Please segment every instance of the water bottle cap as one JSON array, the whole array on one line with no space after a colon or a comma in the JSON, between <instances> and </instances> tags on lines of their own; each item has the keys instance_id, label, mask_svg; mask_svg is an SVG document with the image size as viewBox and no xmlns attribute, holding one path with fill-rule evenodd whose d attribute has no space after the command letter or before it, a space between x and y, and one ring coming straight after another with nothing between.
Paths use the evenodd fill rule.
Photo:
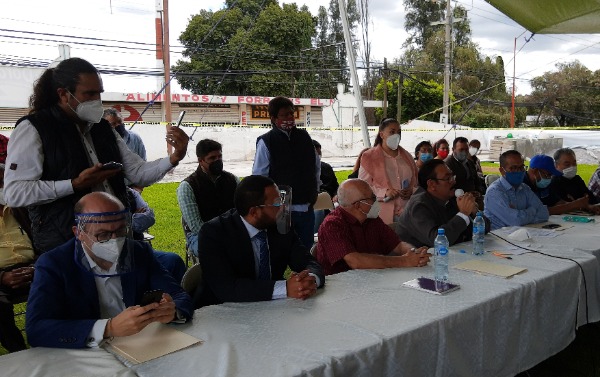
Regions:
<instances>
[{"instance_id":1,"label":"water bottle cap","mask_svg":"<svg viewBox=\"0 0 600 377\"><path fill-rule=\"evenodd\" d=\"M440 235L445 235L445 231L444 228L439 228L437 234Z\"/></svg>"},{"instance_id":2,"label":"water bottle cap","mask_svg":"<svg viewBox=\"0 0 600 377\"><path fill-rule=\"evenodd\" d=\"M483 215L482 211L478 211L476 215L476 216L480 216L483 217Z\"/></svg>"}]
</instances>

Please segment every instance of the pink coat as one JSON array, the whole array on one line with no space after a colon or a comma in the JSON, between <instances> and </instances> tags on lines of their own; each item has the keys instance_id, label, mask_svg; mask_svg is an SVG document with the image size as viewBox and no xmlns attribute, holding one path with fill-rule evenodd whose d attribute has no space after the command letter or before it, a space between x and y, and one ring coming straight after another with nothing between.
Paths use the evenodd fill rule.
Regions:
<instances>
[{"instance_id":1,"label":"pink coat","mask_svg":"<svg viewBox=\"0 0 600 377\"><path fill-rule=\"evenodd\" d=\"M410 179L409 187L414 189L417 185L417 169L412 157L405 149L400 146L398 148L398 156L400 159L393 160L386 158L385 153L380 145L379 145L364 152L361 158L361 163L359 173L359 177L367 182L372 188L376 196L381 199L385 198L385 193L388 188L393 188L398 189L402 188L402 182L398 181L392 181L397 178L388 176L385 165L386 161L395 161L404 165L400 168L410 171L409 176L404 179ZM387 224L392 223L394 214L400 214L402 211L407 201L398 197L393 201L381 204L380 218Z\"/></svg>"}]
</instances>

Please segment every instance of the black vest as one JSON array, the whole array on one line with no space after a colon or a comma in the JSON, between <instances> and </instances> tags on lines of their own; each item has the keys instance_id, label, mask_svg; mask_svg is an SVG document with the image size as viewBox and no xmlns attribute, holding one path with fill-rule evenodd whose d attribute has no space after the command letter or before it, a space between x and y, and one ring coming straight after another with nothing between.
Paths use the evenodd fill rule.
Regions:
<instances>
[{"instance_id":1,"label":"black vest","mask_svg":"<svg viewBox=\"0 0 600 377\"><path fill-rule=\"evenodd\" d=\"M87 154L76 124L66 116L62 110L55 106L22 118L17 121L17 126L23 119L28 119L36 129L42 142L44 160L41 181L52 181L69 180L75 178L85 169L90 167ZM81 197L90 192L90 190L76 192L70 195L45 204L31 206L28 208L31 221L34 247L43 252L47 251L62 244L74 236L71 228L74 223L74 205ZM91 135L98 160L102 163L113 161L122 162L116 139L111 126L106 120L102 120L91 128ZM108 180L115 195L126 205L127 201L123 174L121 172Z\"/></svg>"},{"instance_id":2,"label":"black vest","mask_svg":"<svg viewBox=\"0 0 600 377\"><path fill-rule=\"evenodd\" d=\"M236 177L230 173L223 171L219 177L213 182L207 174L198 166L198 169L184 180L189 183L193 191L202 221L207 222L234 207L234 195L237 185Z\"/></svg>"},{"instance_id":3,"label":"black vest","mask_svg":"<svg viewBox=\"0 0 600 377\"><path fill-rule=\"evenodd\" d=\"M277 185L287 185L292 187L292 204L314 204L317 197L316 164L315 149L310 136L306 131L295 127L291 130L289 138L283 131L275 128L258 138L257 142L262 139L269 151L270 156L269 177L274 180Z\"/></svg>"}]
</instances>

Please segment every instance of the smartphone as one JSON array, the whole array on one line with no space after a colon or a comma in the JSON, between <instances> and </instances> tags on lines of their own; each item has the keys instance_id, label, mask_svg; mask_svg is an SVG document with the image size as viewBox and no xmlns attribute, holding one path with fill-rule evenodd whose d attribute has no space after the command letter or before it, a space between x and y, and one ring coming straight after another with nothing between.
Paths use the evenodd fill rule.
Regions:
<instances>
[{"instance_id":1,"label":"smartphone","mask_svg":"<svg viewBox=\"0 0 600 377\"><path fill-rule=\"evenodd\" d=\"M178 120L175 126L176 127L180 127L181 124L183 120L184 116L186 112L185 110L184 110L180 112Z\"/></svg>"},{"instance_id":2,"label":"smartphone","mask_svg":"<svg viewBox=\"0 0 600 377\"><path fill-rule=\"evenodd\" d=\"M140 304L140 306L145 306L150 304L154 302L158 303L162 300L163 290L159 289L155 289L155 290L146 291L143 295Z\"/></svg>"},{"instance_id":3,"label":"smartphone","mask_svg":"<svg viewBox=\"0 0 600 377\"><path fill-rule=\"evenodd\" d=\"M559 224L548 224L541 227L544 229L554 229L559 228L562 226Z\"/></svg>"},{"instance_id":4,"label":"smartphone","mask_svg":"<svg viewBox=\"0 0 600 377\"><path fill-rule=\"evenodd\" d=\"M101 169L104 170L112 170L119 169L119 170L123 168L123 166L122 164L117 162L112 161L102 165Z\"/></svg>"}]
</instances>

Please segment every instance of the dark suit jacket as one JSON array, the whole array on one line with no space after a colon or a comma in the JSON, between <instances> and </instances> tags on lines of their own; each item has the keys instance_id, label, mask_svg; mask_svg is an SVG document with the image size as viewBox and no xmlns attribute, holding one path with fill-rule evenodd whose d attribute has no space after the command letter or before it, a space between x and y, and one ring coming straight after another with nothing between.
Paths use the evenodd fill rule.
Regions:
<instances>
[{"instance_id":1,"label":"dark suit jacket","mask_svg":"<svg viewBox=\"0 0 600 377\"><path fill-rule=\"evenodd\" d=\"M275 226L267 229L267 233L270 256L272 280L256 280L254 255L250 237L237 211L233 209L204 224L199 233L199 257L203 272L203 282L202 293L196 294L195 301L196 306L202 306L227 302L245 302L271 300L276 280L284 280L283 274L288 266L294 271L298 272L307 269L319 277L322 286L325 280L324 274L321 267L310 254L307 248L302 245L296 233L292 230L286 235L279 234Z\"/></svg>"},{"instance_id":2,"label":"dark suit jacket","mask_svg":"<svg viewBox=\"0 0 600 377\"><path fill-rule=\"evenodd\" d=\"M464 192L470 192L477 191L484 195L486 190L483 180L478 175L474 162L468 159L466 163L467 168L455 158L451 153L444 161L456 176L456 188L464 189ZM467 179L467 169L469 170L469 175Z\"/></svg>"},{"instance_id":3,"label":"dark suit jacket","mask_svg":"<svg viewBox=\"0 0 600 377\"><path fill-rule=\"evenodd\" d=\"M96 320L100 318L99 300L94 276L77 263L74 258L75 240L74 238L62 245L45 253L38 259L28 301L26 316L26 328L28 340L31 346L38 346L64 348L82 348L86 346L88 336ZM188 319L192 318L193 310L191 299L159 263L154 256L151 247L145 243L134 241L127 242L134 242L134 271L121 276L124 303L127 308L140 303L143 293L148 290L161 289L172 296L177 308Z\"/></svg>"},{"instance_id":4,"label":"dark suit jacket","mask_svg":"<svg viewBox=\"0 0 600 377\"><path fill-rule=\"evenodd\" d=\"M401 215L399 223L396 224L396 230L402 241L410 243L417 247L424 246L433 247L438 228L443 227L450 245L461 242L467 241L472 239L472 220L467 227L463 218L456 216L458 209L455 198L453 198L446 204L433 197L423 189L419 188L411 197L406 205L404 210ZM486 234L490 229L490 221L484 217L486 224Z\"/></svg>"}]
</instances>

